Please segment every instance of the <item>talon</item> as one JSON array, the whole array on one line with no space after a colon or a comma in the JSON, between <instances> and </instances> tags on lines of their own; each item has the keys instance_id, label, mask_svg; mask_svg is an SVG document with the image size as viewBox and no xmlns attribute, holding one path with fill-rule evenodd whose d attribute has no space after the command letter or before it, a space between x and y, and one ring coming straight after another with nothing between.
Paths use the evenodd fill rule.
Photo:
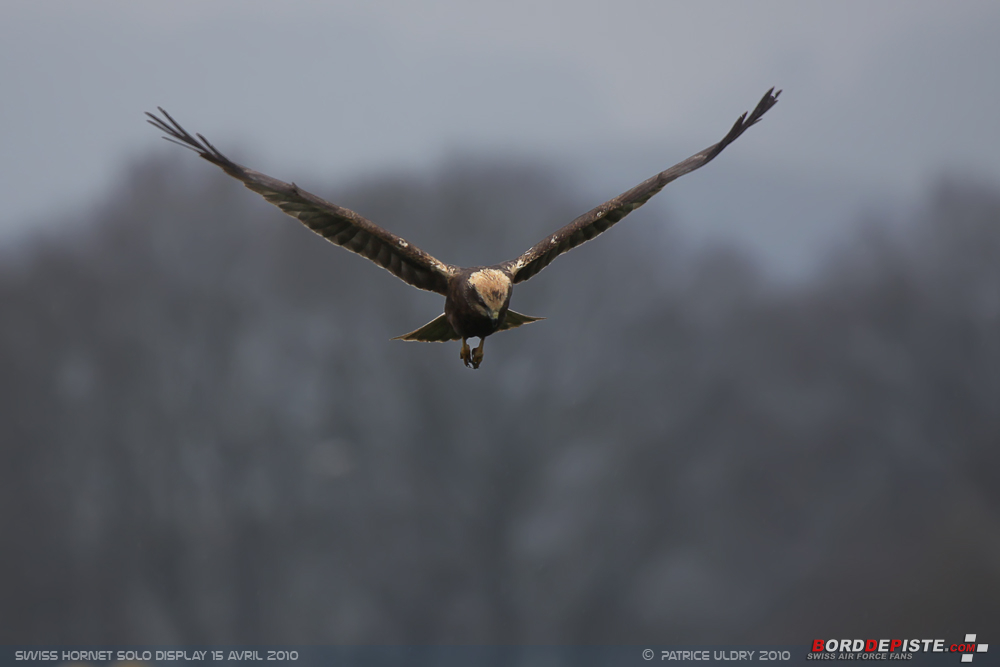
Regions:
<instances>
[{"instance_id":1,"label":"talon","mask_svg":"<svg viewBox=\"0 0 1000 667\"><path fill-rule=\"evenodd\" d=\"M472 362L472 357L471 350L467 343L465 337L462 340L462 346L460 352L460 357L466 366L469 367Z\"/></svg>"},{"instance_id":2,"label":"talon","mask_svg":"<svg viewBox=\"0 0 1000 667\"><path fill-rule=\"evenodd\" d=\"M481 338L480 343L475 349L472 353L472 366L474 369L478 369L483 359L484 355L484 348L485 338Z\"/></svg>"}]
</instances>

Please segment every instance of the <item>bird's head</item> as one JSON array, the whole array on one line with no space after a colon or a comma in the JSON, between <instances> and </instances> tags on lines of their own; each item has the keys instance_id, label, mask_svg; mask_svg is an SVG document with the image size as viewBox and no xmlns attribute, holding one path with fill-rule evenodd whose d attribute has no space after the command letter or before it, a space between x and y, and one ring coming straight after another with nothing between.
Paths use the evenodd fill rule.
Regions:
<instances>
[{"instance_id":1,"label":"bird's head","mask_svg":"<svg viewBox=\"0 0 1000 667\"><path fill-rule=\"evenodd\" d=\"M487 268L474 271L468 279L472 306L495 323L499 318L502 310L507 302L513 285L510 279L504 272L497 269Z\"/></svg>"}]
</instances>

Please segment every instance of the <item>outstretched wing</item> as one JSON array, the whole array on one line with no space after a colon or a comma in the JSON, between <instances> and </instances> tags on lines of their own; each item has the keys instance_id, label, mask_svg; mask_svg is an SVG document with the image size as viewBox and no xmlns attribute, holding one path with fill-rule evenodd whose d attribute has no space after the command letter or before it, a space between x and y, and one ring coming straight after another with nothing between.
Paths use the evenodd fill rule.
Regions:
<instances>
[{"instance_id":1,"label":"outstretched wing","mask_svg":"<svg viewBox=\"0 0 1000 667\"><path fill-rule=\"evenodd\" d=\"M376 225L354 211L337 206L299 188L237 164L225 157L200 134L193 136L181 127L166 111L158 107L165 120L147 112L150 124L167 134L165 139L194 150L203 158L216 165L289 215L296 218L313 231L335 244L369 259L412 286L446 295L448 279L456 272L456 268L445 264L399 237Z\"/></svg>"},{"instance_id":2,"label":"outstretched wing","mask_svg":"<svg viewBox=\"0 0 1000 667\"><path fill-rule=\"evenodd\" d=\"M594 238L618 222L632 211L640 207L666 185L677 178L701 167L711 161L748 128L757 122L776 103L781 91L774 92L774 87L766 93L751 114L744 113L721 141L641 183L630 190L582 215L535 245L518 258L507 262L503 266L512 274L514 283L522 282L537 274L558 256Z\"/></svg>"}]
</instances>

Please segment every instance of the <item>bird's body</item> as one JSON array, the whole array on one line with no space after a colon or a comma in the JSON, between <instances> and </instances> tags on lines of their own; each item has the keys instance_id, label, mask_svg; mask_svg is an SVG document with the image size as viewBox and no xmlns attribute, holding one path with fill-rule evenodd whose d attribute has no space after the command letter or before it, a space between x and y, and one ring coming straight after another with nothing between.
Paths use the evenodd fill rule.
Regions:
<instances>
[{"instance_id":1,"label":"bird's body","mask_svg":"<svg viewBox=\"0 0 1000 667\"><path fill-rule=\"evenodd\" d=\"M461 270L450 283L445 305L445 316L457 334L465 338L476 337L484 337L496 332L504 323L508 310L513 287L512 277L499 267L478 267Z\"/></svg>"},{"instance_id":2,"label":"bird's body","mask_svg":"<svg viewBox=\"0 0 1000 667\"><path fill-rule=\"evenodd\" d=\"M774 105L781 91L774 93L772 87L749 116L743 113L723 140L643 182L630 190L582 215L533 246L518 258L492 266L463 268L443 263L404 240L352 211L328 202L297 187L236 164L217 151L202 135L190 135L160 107L165 120L149 113L150 123L167 134L167 139L193 150L328 240L375 262L409 284L445 296L444 313L419 329L396 338L401 340L431 342L462 340L461 357L466 366L478 368L482 361L485 338L494 333L543 319L521 314L509 309L514 284L530 279L561 254L601 234L661 190L667 183L708 163ZM474 351L468 347L467 338L480 337L480 344Z\"/></svg>"},{"instance_id":3,"label":"bird's body","mask_svg":"<svg viewBox=\"0 0 1000 667\"><path fill-rule=\"evenodd\" d=\"M451 327L463 340L461 354L462 360L476 368L481 363L485 338L503 328L507 320L513 285L512 277L499 266L491 267L478 267L461 270L450 283L446 298L444 315ZM466 341L470 337L480 337L480 345L470 354Z\"/></svg>"}]
</instances>

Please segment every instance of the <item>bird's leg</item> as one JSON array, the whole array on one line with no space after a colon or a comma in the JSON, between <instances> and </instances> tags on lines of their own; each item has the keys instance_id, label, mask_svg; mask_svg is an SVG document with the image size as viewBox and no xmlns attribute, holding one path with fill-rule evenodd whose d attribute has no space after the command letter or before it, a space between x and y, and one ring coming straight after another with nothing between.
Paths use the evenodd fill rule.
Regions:
<instances>
[{"instance_id":1,"label":"bird's leg","mask_svg":"<svg viewBox=\"0 0 1000 667\"><path fill-rule=\"evenodd\" d=\"M462 342L462 346L460 352L460 356L462 360L467 367L471 365L471 350L467 343L467 339L463 337Z\"/></svg>"},{"instance_id":2,"label":"bird's leg","mask_svg":"<svg viewBox=\"0 0 1000 667\"><path fill-rule=\"evenodd\" d=\"M484 351L485 337L480 339L480 342L473 352L472 357L472 366L474 369L478 369L483 359L484 355Z\"/></svg>"}]
</instances>

